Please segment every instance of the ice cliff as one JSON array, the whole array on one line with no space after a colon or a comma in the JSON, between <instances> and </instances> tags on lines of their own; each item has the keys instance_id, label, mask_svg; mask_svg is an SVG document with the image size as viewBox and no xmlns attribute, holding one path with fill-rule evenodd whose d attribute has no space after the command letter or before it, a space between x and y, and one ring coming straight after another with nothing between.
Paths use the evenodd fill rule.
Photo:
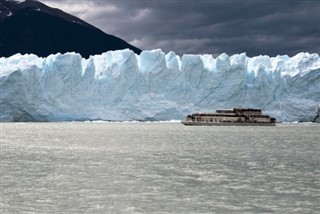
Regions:
<instances>
[{"instance_id":1,"label":"ice cliff","mask_svg":"<svg viewBox=\"0 0 320 214\"><path fill-rule=\"evenodd\" d=\"M320 59L318 54L300 53L293 57L283 56L272 57L266 56L248 57L244 54L230 56L223 54L214 59L211 55L184 55L180 58L173 51L166 54L160 50L143 51L139 56L128 50L108 52L85 59L78 54L71 53L51 55L46 58L40 58L35 55L15 55L8 58L0 58L0 85L1 89L0 93L1 121L59 121L82 120L163 120L182 119L188 114L194 112L207 112L222 108L245 107L261 108L279 121L312 121L317 117L320 104Z\"/></svg>"}]
</instances>

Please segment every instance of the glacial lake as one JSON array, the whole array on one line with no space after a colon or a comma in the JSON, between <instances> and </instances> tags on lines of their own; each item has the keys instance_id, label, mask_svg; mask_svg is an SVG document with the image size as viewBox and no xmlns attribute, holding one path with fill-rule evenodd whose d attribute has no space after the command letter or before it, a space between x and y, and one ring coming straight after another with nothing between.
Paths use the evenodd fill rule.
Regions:
<instances>
[{"instance_id":1,"label":"glacial lake","mask_svg":"<svg viewBox=\"0 0 320 214\"><path fill-rule=\"evenodd\" d=\"M0 214L21 213L91 213L135 213L158 214L225 213L320 213L320 124L279 124L275 127L186 127L179 123L112 123L72 122L70 123L1 123L0 166Z\"/></svg>"}]
</instances>

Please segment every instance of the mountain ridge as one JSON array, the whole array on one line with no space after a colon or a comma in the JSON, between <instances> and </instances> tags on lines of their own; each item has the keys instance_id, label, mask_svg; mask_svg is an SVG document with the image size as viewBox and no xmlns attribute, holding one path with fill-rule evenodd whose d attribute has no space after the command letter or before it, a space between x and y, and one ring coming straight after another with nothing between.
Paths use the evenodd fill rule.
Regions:
<instances>
[{"instance_id":1,"label":"mountain ridge","mask_svg":"<svg viewBox=\"0 0 320 214\"><path fill-rule=\"evenodd\" d=\"M75 52L80 53L83 57L87 58L91 55L99 54L111 50L130 49L139 54L141 50L131 45L120 38L106 33L86 22L61 10L50 7L42 3L32 0L27 0L23 2L0 0L0 56L7 57L19 53L23 54L32 53L44 57L57 53Z\"/></svg>"}]
</instances>

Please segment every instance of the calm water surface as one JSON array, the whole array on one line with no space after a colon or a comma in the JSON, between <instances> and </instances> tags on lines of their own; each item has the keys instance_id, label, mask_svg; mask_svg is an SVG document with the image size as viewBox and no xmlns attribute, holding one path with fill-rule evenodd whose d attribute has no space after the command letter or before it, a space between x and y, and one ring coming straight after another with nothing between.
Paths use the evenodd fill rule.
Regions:
<instances>
[{"instance_id":1,"label":"calm water surface","mask_svg":"<svg viewBox=\"0 0 320 214\"><path fill-rule=\"evenodd\" d=\"M0 203L0 213L162 213L290 213L320 213L320 125L303 125L281 124L276 127L187 127L177 123L1 123L0 166L0 182L1 186Z\"/></svg>"}]
</instances>

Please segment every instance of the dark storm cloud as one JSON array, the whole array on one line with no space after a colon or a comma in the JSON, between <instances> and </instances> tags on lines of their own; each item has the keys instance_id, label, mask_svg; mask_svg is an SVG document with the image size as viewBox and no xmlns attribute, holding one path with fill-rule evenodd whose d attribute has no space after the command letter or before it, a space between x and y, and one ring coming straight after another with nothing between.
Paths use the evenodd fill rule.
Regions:
<instances>
[{"instance_id":1,"label":"dark storm cloud","mask_svg":"<svg viewBox=\"0 0 320 214\"><path fill-rule=\"evenodd\" d=\"M230 54L245 52L250 56L264 54L274 56L280 54L294 55L302 51L320 53L320 1L296 1L292 0L282 1L218 1L200 0L196 1L186 0L164 0L160 1L134 0L106 1L90 0L86 1L72 0L57 1L49 0L40 0L51 6L60 8L79 17L103 30L107 33L115 35L142 49L151 49L160 48L166 52L172 50L179 54L190 53L207 53L218 55L223 52Z\"/></svg>"}]
</instances>

